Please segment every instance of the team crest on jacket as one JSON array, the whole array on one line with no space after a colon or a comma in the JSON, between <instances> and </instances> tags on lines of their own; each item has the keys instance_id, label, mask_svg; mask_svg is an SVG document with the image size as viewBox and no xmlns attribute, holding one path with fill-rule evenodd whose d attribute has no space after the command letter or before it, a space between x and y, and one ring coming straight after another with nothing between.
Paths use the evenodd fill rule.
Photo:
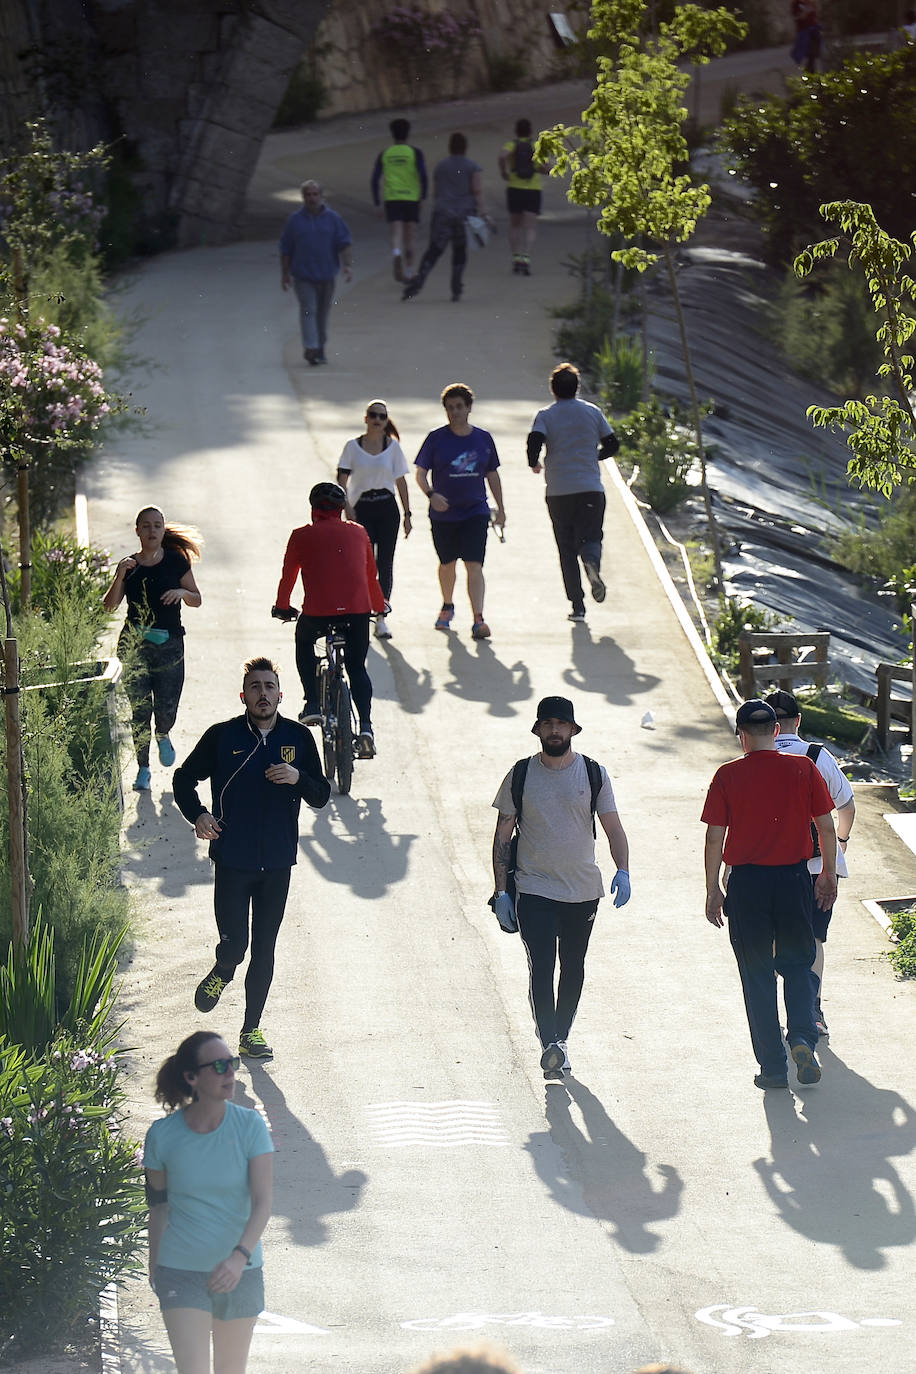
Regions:
<instances>
[{"instance_id":1,"label":"team crest on jacket","mask_svg":"<svg viewBox=\"0 0 916 1374\"><path fill-rule=\"evenodd\" d=\"M286 745L281 747L280 753L282 761L286 764L291 765L294 763L296 750L295 751L295 746Z\"/></svg>"}]
</instances>

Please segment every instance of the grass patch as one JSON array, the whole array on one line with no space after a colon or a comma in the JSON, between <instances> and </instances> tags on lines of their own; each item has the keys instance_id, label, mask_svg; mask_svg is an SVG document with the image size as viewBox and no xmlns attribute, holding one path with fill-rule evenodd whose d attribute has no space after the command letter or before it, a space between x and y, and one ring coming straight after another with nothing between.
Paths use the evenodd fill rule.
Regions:
<instances>
[{"instance_id":1,"label":"grass patch","mask_svg":"<svg viewBox=\"0 0 916 1374\"><path fill-rule=\"evenodd\" d=\"M843 744L857 747L861 745L873 723L868 716L856 711L836 696L822 690L816 690L809 693L800 690L795 693L803 717L801 728L806 737L811 734Z\"/></svg>"},{"instance_id":2,"label":"grass patch","mask_svg":"<svg viewBox=\"0 0 916 1374\"><path fill-rule=\"evenodd\" d=\"M898 942L895 948L886 954L896 973L903 978L916 978L916 905L904 909L891 915L891 929Z\"/></svg>"}]
</instances>

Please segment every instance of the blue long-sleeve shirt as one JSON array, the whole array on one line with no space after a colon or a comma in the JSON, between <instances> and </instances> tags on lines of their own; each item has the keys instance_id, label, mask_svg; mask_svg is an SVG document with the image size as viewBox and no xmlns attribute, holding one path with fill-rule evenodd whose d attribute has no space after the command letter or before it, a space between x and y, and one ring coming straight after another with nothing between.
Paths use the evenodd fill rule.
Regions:
<instances>
[{"instance_id":1,"label":"blue long-sleeve shirt","mask_svg":"<svg viewBox=\"0 0 916 1374\"><path fill-rule=\"evenodd\" d=\"M340 251L352 243L350 231L342 217L334 211L323 205L314 216L304 206L288 218L280 240L280 256L289 260L290 272L294 278L315 282L333 280L340 269Z\"/></svg>"}]
</instances>

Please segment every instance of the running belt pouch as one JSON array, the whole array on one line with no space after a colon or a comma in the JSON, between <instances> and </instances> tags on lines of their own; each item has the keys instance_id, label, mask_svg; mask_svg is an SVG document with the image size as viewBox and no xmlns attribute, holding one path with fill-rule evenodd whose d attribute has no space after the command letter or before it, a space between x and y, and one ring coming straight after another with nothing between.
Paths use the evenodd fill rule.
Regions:
<instances>
[{"instance_id":1,"label":"running belt pouch","mask_svg":"<svg viewBox=\"0 0 916 1374\"><path fill-rule=\"evenodd\" d=\"M144 640L157 645L161 645L167 642L170 636L170 632L164 629L153 627L143 628L141 633Z\"/></svg>"}]
</instances>

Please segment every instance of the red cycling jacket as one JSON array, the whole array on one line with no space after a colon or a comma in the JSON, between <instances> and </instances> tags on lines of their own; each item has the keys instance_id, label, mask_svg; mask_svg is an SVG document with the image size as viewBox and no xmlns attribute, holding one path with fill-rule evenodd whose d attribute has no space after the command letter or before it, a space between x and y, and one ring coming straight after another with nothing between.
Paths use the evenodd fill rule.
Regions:
<instances>
[{"instance_id":1,"label":"red cycling jacket","mask_svg":"<svg viewBox=\"0 0 916 1374\"><path fill-rule=\"evenodd\" d=\"M290 608L290 598L297 576L301 573L304 590L303 613L312 616L328 616L348 614L384 613L385 601L379 584L375 560L367 533L361 524L342 521L341 511L312 510L312 523L293 530L288 541L275 603L280 610Z\"/></svg>"}]
</instances>

